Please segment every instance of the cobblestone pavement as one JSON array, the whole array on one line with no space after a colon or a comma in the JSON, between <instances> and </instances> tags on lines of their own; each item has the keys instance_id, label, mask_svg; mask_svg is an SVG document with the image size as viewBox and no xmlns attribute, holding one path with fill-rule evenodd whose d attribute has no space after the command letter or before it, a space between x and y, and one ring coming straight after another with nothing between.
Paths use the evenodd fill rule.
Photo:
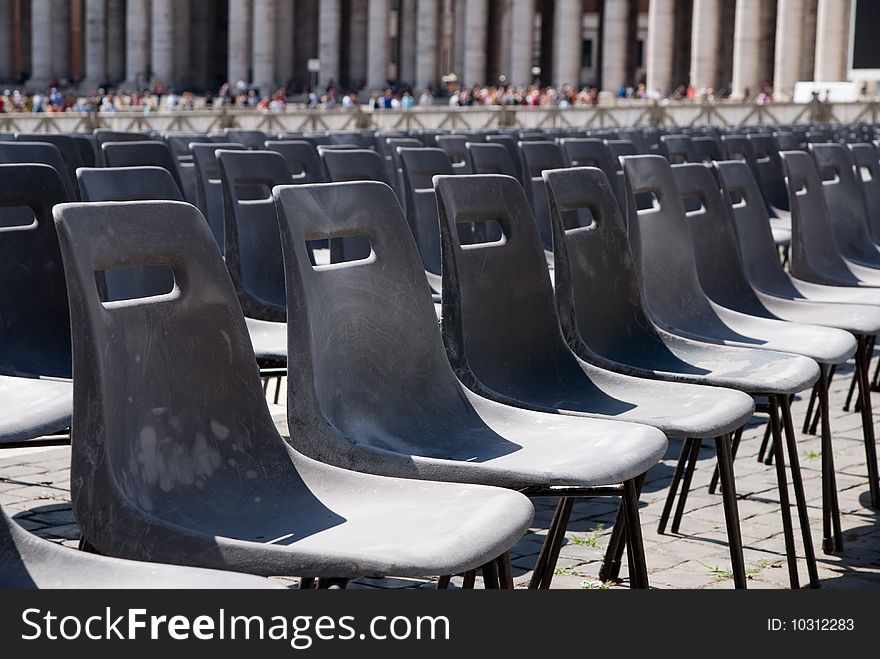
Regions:
<instances>
[{"instance_id":1,"label":"cobblestone pavement","mask_svg":"<svg viewBox=\"0 0 880 659\"><path fill-rule=\"evenodd\" d=\"M852 371L844 368L832 384L832 430L842 523L846 546L842 555L827 555L821 552L821 491L819 438L799 433L807 404L806 395L796 400L793 406L799 452L822 588L880 588L880 513L869 507L866 462L859 414L841 411ZM679 534L657 535L656 528L682 442L672 440L666 458L647 475L640 511L651 586L655 588L729 588L733 586L721 497L708 494L707 486L715 464L714 441L704 441ZM0 449L0 504L21 526L45 538L74 548L80 535L70 505L69 476L69 446ZM745 431L735 466L737 492L750 588L788 588L788 582L775 469L756 461L766 417L758 415ZM603 584L598 579L598 572L616 510L617 499L596 499L577 502L551 587L572 589L627 587L625 566L618 584ZM556 500L537 500L535 526L514 548L511 555L516 587L526 587L554 509ZM362 580L352 587L434 587L432 580ZM273 404L272 411L283 430L284 408ZM792 507L799 556L803 556L796 512ZM799 568L802 584L808 580L802 559ZM457 576L452 585L461 584Z\"/></svg>"}]
</instances>

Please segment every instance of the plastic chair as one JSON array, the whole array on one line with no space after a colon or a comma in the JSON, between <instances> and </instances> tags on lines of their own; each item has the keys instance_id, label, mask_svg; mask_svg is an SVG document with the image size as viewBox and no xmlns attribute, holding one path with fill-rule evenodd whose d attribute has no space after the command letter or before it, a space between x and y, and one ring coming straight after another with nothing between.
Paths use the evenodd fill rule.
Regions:
<instances>
[{"instance_id":1,"label":"plastic chair","mask_svg":"<svg viewBox=\"0 0 880 659\"><path fill-rule=\"evenodd\" d=\"M665 135L661 136L661 141L665 148L668 160L671 164L690 163L697 162L697 159L691 141L691 137L686 135Z\"/></svg>"},{"instance_id":2,"label":"plastic chair","mask_svg":"<svg viewBox=\"0 0 880 659\"><path fill-rule=\"evenodd\" d=\"M436 175L450 175L454 174L451 162L446 152L438 148L410 148L398 147L403 175L406 217L414 237L425 268L427 278L432 291L439 294L442 288L441 267L440 238L437 215L437 201L432 179Z\"/></svg>"},{"instance_id":3,"label":"plastic chair","mask_svg":"<svg viewBox=\"0 0 880 659\"><path fill-rule=\"evenodd\" d=\"M125 167L154 166L166 169L172 177L179 190L183 195L183 185L178 170L176 161L167 145L162 142L151 141L137 142L130 141L128 142L106 142L102 143L103 161L103 166L116 168Z\"/></svg>"},{"instance_id":4,"label":"plastic chair","mask_svg":"<svg viewBox=\"0 0 880 659\"><path fill-rule=\"evenodd\" d=\"M544 180L542 174L543 170L564 168L566 164L560 147L552 142L520 142L519 147L522 158L526 182L525 187L526 195L545 250L548 264L553 264L552 248L552 232L549 214L549 204Z\"/></svg>"},{"instance_id":5,"label":"plastic chair","mask_svg":"<svg viewBox=\"0 0 880 659\"><path fill-rule=\"evenodd\" d=\"M294 182L298 184L326 182L325 170L317 149L310 143L300 140L292 140L288 141L265 141L266 150L279 153L286 161Z\"/></svg>"},{"instance_id":6,"label":"plastic chair","mask_svg":"<svg viewBox=\"0 0 880 659\"><path fill-rule=\"evenodd\" d=\"M571 349L582 359L629 375L734 388L756 397L768 395L785 398L783 405L788 406L788 396L804 389L816 378L816 364L805 357L709 344L677 336L658 327L650 318L643 306L640 281L626 237L626 230L607 178L600 170L588 168L545 171L550 200L557 260L556 303L563 333ZM699 440L689 439L685 444L657 530L665 533L677 490L685 474L684 461L688 461L689 474L692 452L699 450ZM722 436L716 439L719 475L732 480L732 461L742 435L741 428L734 433L732 448ZM738 538L735 495L733 488L723 485L729 538ZM672 532L678 533L688 494L689 477L683 487L673 519ZM565 218L588 208L594 221L586 227L568 225ZM745 573L737 574L737 586L744 587Z\"/></svg>"},{"instance_id":7,"label":"plastic chair","mask_svg":"<svg viewBox=\"0 0 880 659\"><path fill-rule=\"evenodd\" d=\"M441 135L436 138L436 142L438 147L444 150L449 157L455 174L473 174L474 172L467 154L466 145L468 141L483 141L471 136L455 135Z\"/></svg>"},{"instance_id":8,"label":"plastic chair","mask_svg":"<svg viewBox=\"0 0 880 659\"><path fill-rule=\"evenodd\" d=\"M92 134L91 137L95 154L95 164L88 164L85 166L104 166L102 147L104 143L111 142L117 142L146 141L153 140L150 134L144 132L118 131L107 129L95 129Z\"/></svg>"},{"instance_id":9,"label":"plastic chair","mask_svg":"<svg viewBox=\"0 0 880 659\"><path fill-rule=\"evenodd\" d=\"M76 172L77 167L88 166L84 161L76 140L72 136L59 133L16 133L16 141L21 142L41 142L53 144L58 148L66 165L69 174L70 180L75 180Z\"/></svg>"},{"instance_id":10,"label":"plastic chair","mask_svg":"<svg viewBox=\"0 0 880 659\"><path fill-rule=\"evenodd\" d=\"M699 198L704 212L689 215L688 221L701 285L710 299L727 308L757 317L784 320L845 330L857 337L856 364L860 382L869 382L869 360L863 356L874 338L880 331L880 308L860 305L848 305L778 297L757 292L748 280L743 264L743 259L734 224L732 204L718 188L716 179L708 168L701 166L674 167L679 191L684 195ZM870 387L866 387L865 396L861 400L864 410L862 419L872 496L877 495L876 501L880 502L880 490L870 402ZM824 428L823 438L829 443L822 449L825 460L823 477L830 480L825 486L831 488L834 483L830 428ZM837 363L816 358L828 370ZM826 506L827 525L830 529L831 508ZM830 534L826 539L826 550L831 551ZM808 356L815 356L808 350L803 351ZM843 541L837 538L838 550Z\"/></svg>"},{"instance_id":11,"label":"plastic chair","mask_svg":"<svg viewBox=\"0 0 880 659\"><path fill-rule=\"evenodd\" d=\"M393 184L392 186L397 195L402 207L406 211L402 166L398 151L398 147L414 148L421 148L424 146L418 139L412 138L387 138L384 140L386 149L388 153L386 157L386 170Z\"/></svg>"},{"instance_id":12,"label":"plastic chair","mask_svg":"<svg viewBox=\"0 0 880 659\"><path fill-rule=\"evenodd\" d=\"M78 200L79 192L70 177L69 169L61 154L60 150L53 144L42 142L0 142L0 164L13 164L36 163L44 164L52 167L58 174L64 187L66 195L68 200Z\"/></svg>"},{"instance_id":13,"label":"plastic chair","mask_svg":"<svg viewBox=\"0 0 880 659\"><path fill-rule=\"evenodd\" d=\"M296 446L308 455L346 468L389 476L493 485L520 490L535 496L583 496L586 489L601 494L605 486L627 483L626 504L629 516L636 513L635 479L660 460L667 442L661 432L642 426L548 415L499 405L464 389L449 366L425 282L418 282L422 268L415 243L391 189L376 182L275 189L286 259L288 307L301 309L303 322L292 328L289 353L296 356L291 370L299 376L290 382L289 426L295 428L320 418L337 443L319 442L317 433ZM370 237L370 258L341 268L323 267L319 273L309 262L305 241L342 235ZM565 527L550 532L532 585L549 586ZM345 335L344 351L334 342L314 338ZM645 563L640 538L633 538L638 561Z\"/></svg>"},{"instance_id":14,"label":"plastic chair","mask_svg":"<svg viewBox=\"0 0 880 659\"><path fill-rule=\"evenodd\" d=\"M791 212L779 153L774 139L771 135L749 134L748 139L752 149L754 161L755 174L772 215L776 217L785 217Z\"/></svg>"},{"instance_id":15,"label":"plastic chair","mask_svg":"<svg viewBox=\"0 0 880 659\"><path fill-rule=\"evenodd\" d=\"M517 172L516 177L522 184L525 179L523 175L521 158L517 144L518 140L513 135L506 134L486 135L486 143L497 143L503 145L507 151L512 161Z\"/></svg>"},{"instance_id":16,"label":"plastic chair","mask_svg":"<svg viewBox=\"0 0 880 659\"><path fill-rule=\"evenodd\" d=\"M473 174L500 174L517 178L517 169L511 160L508 152L504 145L496 143L467 142L465 146Z\"/></svg>"},{"instance_id":17,"label":"plastic chair","mask_svg":"<svg viewBox=\"0 0 880 659\"><path fill-rule=\"evenodd\" d=\"M41 539L25 530L0 509L0 588L21 590L28 589L167 589L279 589L285 587L264 578L219 571L140 562L105 557L63 547L49 541Z\"/></svg>"},{"instance_id":18,"label":"plastic chair","mask_svg":"<svg viewBox=\"0 0 880 659\"><path fill-rule=\"evenodd\" d=\"M501 176L441 177L435 177L443 245L443 336L452 366L461 381L472 391L502 403L546 412L634 421L658 427L668 435L685 438L727 436L749 420L755 407L750 397L740 392L683 383L645 380L613 372L579 359L570 349L561 332L549 276L545 267L540 238L521 188L514 179ZM504 241L464 248L454 236L457 221L476 217L500 223L504 233ZM741 548L735 534L730 539L732 556L741 567ZM613 560L618 549L608 548ZM609 566L611 576L617 567Z\"/></svg>"},{"instance_id":19,"label":"plastic chair","mask_svg":"<svg viewBox=\"0 0 880 659\"><path fill-rule=\"evenodd\" d=\"M232 128L227 128L224 132L228 139L226 141L243 145L250 150L262 150L267 137L265 132L258 130L248 130Z\"/></svg>"},{"instance_id":20,"label":"plastic chair","mask_svg":"<svg viewBox=\"0 0 880 659\"><path fill-rule=\"evenodd\" d=\"M722 161L727 159L727 155L725 150L724 145L719 136L700 136L691 138L691 147L696 162L702 162L711 163L715 161Z\"/></svg>"},{"instance_id":21,"label":"plastic chair","mask_svg":"<svg viewBox=\"0 0 880 659\"><path fill-rule=\"evenodd\" d=\"M225 213L222 180L219 165L215 153L218 149L229 150L245 150L244 146L237 144L223 144L219 143L205 144L191 143L196 176L197 188L197 206L207 220L221 253L225 251Z\"/></svg>"},{"instance_id":22,"label":"plastic chair","mask_svg":"<svg viewBox=\"0 0 880 659\"><path fill-rule=\"evenodd\" d=\"M560 145L569 167L583 167L587 166L596 167L603 171L612 187L621 212L625 214L627 202L622 170L618 159L612 152L609 146L603 140L592 138L569 138L560 141Z\"/></svg>"},{"instance_id":23,"label":"plastic chair","mask_svg":"<svg viewBox=\"0 0 880 659\"><path fill-rule=\"evenodd\" d=\"M210 144L211 140L205 134L191 133L166 133L163 138L174 159L180 179L185 199L190 203L197 204L197 180L194 162L190 145L194 143L203 144Z\"/></svg>"},{"instance_id":24,"label":"plastic chair","mask_svg":"<svg viewBox=\"0 0 880 659\"><path fill-rule=\"evenodd\" d=\"M297 453L279 436L260 388L259 375L235 292L203 218L193 206L172 202L132 202L58 206L55 212L71 302L76 384L71 481L72 504L85 542L106 555L270 575L291 575L345 580L366 575L420 576L457 573L485 564L506 551L529 527L534 509L524 495L496 488L377 477L325 465ZM136 265L164 265L175 273L175 292L164 297L135 300L119 306L102 304L94 285L94 271ZM292 442L316 429L294 429Z\"/></svg>"},{"instance_id":25,"label":"plastic chair","mask_svg":"<svg viewBox=\"0 0 880 659\"><path fill-rule=\"evenodd\" d=\"M855 167L856 175L861 184L861 188L864 195L869 230L873 243L880 243L880 177L880 155L875 144L860 143L848 145Z\"/></svg>"},{"instance_id":26,"label":"plastic chair","mask_svg":"<svg viewBox=\"0 0 880 659\"><path fill-rule=\"evenodd\" d=\"M281 154L270 151L248 151L218 150L216 154L222 175L225 204L225 261L245 316L265 321L286 322L286 306L284 284L284 273L279 233L271 191L276 186L290 183L288 167Z\"/></svg>"},{"instance_id":27,"label":"plastic chair","mask_svg":"<svg viewBox=\"0 0 880 659\"><path fill-rule=\"evenodd\" d=\"M0 324L0 445L14 444L44 436L63 433L70 426L71 404L71 361L68 305L60 254L51 214L53 205L67 201L67 196L57 171L45 164L0 165L0 207L27 208L28 224L11 224L5 221L15 217L0 217Z\"/></svg>"},{"instance_id":28,"label":"plastic chair","mask_svg":"<svg viewBox=\"0 0 880 659\"><path fill-rule=\"evenodd\" d=\"M873 241L869 228L865 196L859 181L856 177L851 153L847 147L841 144L812 144L810 149L822 179L822 190L828 210L834 237L834 245L841 256L873 281L880 273L880 247Z\"/></svg>"}]
</instances>

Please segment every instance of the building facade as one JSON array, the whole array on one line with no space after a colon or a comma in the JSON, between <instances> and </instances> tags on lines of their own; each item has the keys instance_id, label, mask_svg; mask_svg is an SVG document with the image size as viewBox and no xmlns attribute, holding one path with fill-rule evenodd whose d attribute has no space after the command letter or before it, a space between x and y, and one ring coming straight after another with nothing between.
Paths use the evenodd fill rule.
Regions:
<instances>
[{"instance_id":1,"label":"building facade","mask_svg":"<svg viewBox=\"0 0 880 659\"><path fill-rule=\"evenodd\" d=\"M735 98L754 94L761 85L770 84L779 98L791 95L796 80L838 81L845 79L849 34L849 0L0 0L0 80L40 88L53 81L68 81L85 90L99 85L144 86L156 81L178 89L216 89L224 82L245 81L266 94L282 84L296 91L313 84L323 88L332 82L342 89L380 89L393 82L437 90L453 73L460 84L563 84L596 86L608 91L645 82L649 92L665 95L684 84L699 90L729 90Z\"/></svg>"}]
</instances>

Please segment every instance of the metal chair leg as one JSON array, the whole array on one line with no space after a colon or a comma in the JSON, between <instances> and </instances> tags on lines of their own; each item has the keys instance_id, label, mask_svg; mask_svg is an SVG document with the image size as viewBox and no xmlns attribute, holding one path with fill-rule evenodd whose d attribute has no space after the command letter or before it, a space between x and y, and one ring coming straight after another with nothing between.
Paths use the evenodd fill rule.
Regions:
<instances>
[{"instance_id":1,"label":"metal chair leg","mask_svg":"<svg viewBox=\"0 0 880 659\"><path fill-rule=\"evenodd\" d=\"M500 588L513 590L515 588L509 552L506 552L496 559L498 574L498 579Z\"/></svg>"},{"instance_id":2,"label":"metal chair leg","mask_svg":"<svg viewBox=\"0 0 880 659\"><path fill-rule=\"evenodd\" d=\"M494 559L481 567L485 589L499 589L500 587L497 565Z\"/></svg>"},{"instance_id":3,"label":"metal chair leg","mask_svg":"<svg viewBox=\"0 0 880 659\"><path fill-rule=\"evenodd\" d=\"M617 514L608 543L603 561L599 571L599 578L603 581L613 581L618 579L622 562L622 558L626 541L626 517L624 509L624 503L621 497ZM647 473L643 473L636 480L637 495L640 496Z\"/></svg>"},{"instance_id":4,"label":"metal chair leg","mask_svg":"<svg viewBox=\"0 0 880 659\"><path fill-rule=\"evenodd\" d=\"M880 508L880 477L878 473L877 454L873 423L873 418L870 387L868 380L869 359L868 344L866 337L859 337L859 344L856 355L856 369L859 380L859 397L868 474L871 503L872 507L876 509Z\"/></svg>"},{"instance_id":5,"label":"metal chair leg","mask_svg":"<svg viewBox=\"0 0 880 659\"><path fill-rule=\"evenodd\" d=\"M573 497L562 497L558 504L546 538L542 548L531 579L529 585L530 589L545 589L549 588L564 538L574 501Z\"/></svg>"},{"instance_id":6,"label":"metal chair leg","mask_svg":"<svg viewBox=\"0 0 880 659\"><path fill-rule=\"evenodd\" d=\"M437 585L437 590L444 589L448 589L451 581L451 575L443 575L438 578Z\"/></svg>"},{"instance_id":7,"label":"metal chair leg","mask_svg":"<svg viewBox=\"0 0 880 659\"><path fill-rule=\"evenodd\" d=\"M626 522L627 552L631 567L630 578L631 588L644 589L649 588L649 584L638 506L638 495L636 485L632 479L624 483L623 499Z\"/></svg>"},{"instance_id":8,"label":"metal chair leg","mask_svg":"<svg viewBox=\"0 0 880 659\"><path fill-rule=\"evenodd\" d=\"M735 460L736 456L741 440L744 429L744 427L741 427L735 431L732 443L731 452L732 460ZM709 487L709 494L715 494L716 492L719 478L719 467L716 463Z\"/></svg>"},{"instance_id":9,"label":"metal chair leg","mask_svg":"<svg viewBox=\"0 0 880 659\"><path fill-rule=\"evenodd\" d=\"M300 580L299 590L311 589L315 589L316 585L316 579L312 577L303 577Z\"/></svg>"},{"instance_id":10,"label":"metal chair leg","mask_svg":"<svg viewBox=\"0 0 880 659\"><path fill-rule=\"evenodd\" d=\"M808 571L810 588L820 588L815 554L813 546L810 523L800 467L788 396L778 396L778 403L781 413L783 430L789 458L789 462L797 509L804 547L804 553Z\"/></svg>"},{"instance_id":11,"label":"metal chair leg","mask_svg":"<svg viewBox=\"0 0 880 659\"><path fill-rule=\"evenodd\" d=\"M702 441L702 438L694 438L692 443L691 450L686 470L684 476L678 502L671 526L671 533L678 534L686 503L691 486L692 479Z\"/></svg>"},{"instance_id":12,"label":"metal chair leg","mask_svg":"<svg viewBox=\"0 0 880 659\"><path fill-rule=\"evenodd\" d=\"M673 507L680 483L691 448L692 440L687 437L683 442L681 452L669 487L669 491L658 524L657 532L661 535L665 533L666 527Z\"/></svg>"},{"instance_id":13,"label":"metal chair leg","mask_svg":"<svg viewBox=\"0 0 880 659\"><path fill-rule=\"evenodd\" d=\"M821 438L823 489L823 540L822 544L823 552L830 553L843 550L843 540L841 528L834 462L830 418L829 388L830 380L823 366L820 370L820 385Z\"/></svg>"},{"instance_id":14,"label":"metal chair leg","mask_svg":"<svg viewBox=\"0 0 880 659\"><path fill-rule=\"evenodd\" d=\"M715 439L718 466L722 487L723 504L727 529L728 541L735 587L739 589L745 589L747 580L743 554L743 550L733 468L732 441L728 434Z\"/></svg>"},{"instance_id":15,"label":"metal chair leg","mask_svg":"<svg viewBox=\"0 0 880 659\"><path fill-rule=\"evenodd\" d=\"M775 464L780 502L780 510L782 517L784 538L791 588L796 589L800 588L797 564L797 557L794 540L788 488L783 451L783 443L779 421L774 400L770 399L770 422L773 439L773 450L775 454Z\"/></svg>"},{"instance_id":16,"label":"metal chair leg","mask_svg":"<svg viewBox=\"0 0 880 659\"><path fill-rule=\"evenodd\" d=\"M812 418L812 422L809 428L809 434L816 435L820 420L820 410L818 406ZM832 365L827 373L826 391L830 391L830 385L836 372L837 365Z\"/></svg>"},{"instance_id":17,"label":"metal chair leg","mask_svg":"<svg viewBox=\"0 0 880 659\"><path fill-rule=\"evenodd\" d=\"M812 387L808 405L804 420L802 431L803 434L810 434L811 421L814 417L814 412L818 412L815 406L818 398L818 382Z\"/></svg>"},{"instance_id":18,"label":"metal chair leg","mask_svg":"<svg viewBox=\"0 0 880 659\"><path fill-rule=\"evenodd\" d=\"M462 589L474 589L476 577L476 570L470 570L464 573L463 578Z\"/></svg>"}]
</instances>

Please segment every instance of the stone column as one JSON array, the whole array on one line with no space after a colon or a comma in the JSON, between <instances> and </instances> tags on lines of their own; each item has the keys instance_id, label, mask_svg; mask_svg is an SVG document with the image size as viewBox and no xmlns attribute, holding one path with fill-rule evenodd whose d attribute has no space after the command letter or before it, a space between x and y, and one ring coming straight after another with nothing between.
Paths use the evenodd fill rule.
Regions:
<instances>
[{"instance_id":1,"label":"stone column","mask_svg":"<svg viewBox=\"0 0 880 659\"><path fill-rule=\"evenodd\" d=\"M174 73L173 78L174 84L178 91L186 91L181 87L190 87L194 82L194 76L191 51L196 33L207 29L206 24L195 24L196 28L192 29L194 25L191 21L192 8L189 0L174 0Z\"/></svg>"},{"instance_id":2,"label":"stone column","mask_svg":"<svg viewBox=\"0 0 880 659\"><path fill-rule=\"evenodd\" d=\"M45 87L52 74L52 54L51 27L53 19L53 0L32 0L31 9L32 36L31 40L32 52L32 73L28 86L41 90Z\"/></svg>"},{"instance_id":3,"label":"stone column","mask_svg":"<svg viewBox=\"0 0 880 659\"><path fill-rule=\"evenodd\" d=\"M251 56L250 38L251 34L251 0L229 0L228 57L228 64L227 69L230 86L234 89L237 82L242 81L248 82L250 78Z\"/></svg>"},{"instance_id":4,"label":"stone column","mask_svg":"<svg viewBox=\"0 0 880 659\"><path fill-rule=\"evenodd\" d=\"M80 83L80 87L86 90L93 90L107 79L106 55L106 37L107 31L106 0L86 0L85 13L85 79Z\"/></svg>"},{"instance_id":5,"label":"stone column","mask_svg":"<svg viewBox=\"0 0 880 659\"><path fill-rule=\"evenodd\" d=\"M51 76L57 78L69 78L70 74L71 48L71 27L70 0L53 0L50 36L52 53L51 58ZM46 25L40 26L34 25L34 30L45 29ZM45 38L45 31L42 36Z\"/></svg>"},{"instance_id":6,"label":"stone column","mask_svg":"<svg viewBox=\"0 0 880 659\"><path fill-rule=\"evenodd\" d=\"M414 84L416 77L416 24L417 9L416 0L401 0L400 6L401 18L399 35L400 47L400 60L398 64L398 79L403 82Z\"/></svg>"},{"instance_id":7,"label":"stone column","mask_svg":"<svg viewBox=\"0 0 880 659\"><path fill-rule=\"evenodd\" d=\"M579 86L583 27L582 26L582 0L557 0L555 10L555 21L553 35L554 63L554 83L557 87L567 84L574 86Z\"/></svg>"},{"instance_id":8,"label":"stone column","mask_svg":"<svg viewBox=\"0 0 880 659\"><path fill-rule=\"evenodd\" d=\"M175 0L151 0L151 70L153 75L169 89L174 84L175 18Z\"/></svg>"},{"instance_id":9,"label":"stone column","mask_svg":"<svg viewBox=\"0 0 880 659\"><path fill-rule=\"evenodd\" d=\"M388 26L389 0L369 0L368 15L368 50L367 87L371 90L379 90L384 88L387 83L388 77L389 50L388 35Z\"/></svg>"},{"instance_id":10,"label":"stone column","mask_svg":"<svg viewBox=\"0 0 880 659\"><path fill-rule=\"evenodd\" d=\"M803 0L778 0L777 9L774 69L774 95L786 100L792 97L795 84L798 80L801 66L800 56L802 51L805 4Z\"/></svg>"},{"instance_id":11,"label":"stone column","mask_svg":"<svg viewBox=\"0 0 880 659\"><path fill-rule=\"evenodd\" d=\"M275 62L276 51L275 42L276 0L254 0L253 25L253 84L262 96L269 96L276 89Z\"/></svg>"},{"instance_id":12,"label":"stone column","mask_svg":"<svg viewBox=\"0 0 880 659\"><path fill-rule=\"evenodd\" d=\"M126 0L126 24L125 28L126 40L126 86L133 87L139 83L145 86L148 82L147 74L149 66L150 26L150 10L149 0Z\"/></svg>"},{"instance_id":13,"label":"stone column","mask_svg":"<svg viewBox=\"0 0 880 659\"><path fill-rule=\"evenodd\" d=\"M464 82L465 86L482 85L486 83L486 62L488 7L488 0L466 0L465 5L464 66L463 72ZM419 48L423 47L420 39Z\"/></svg>"},{"instance_id":14,"label":"stone column","mask_svg":"<svg viewBox=\"0 0 880 659\"><path fill-rule=\"evenodd\" d=\"M341 24L341 5L340 0L320 0L319 17L319 58L321 66L318 84L320 88L325 88L332 80L338 87L340 74L340 46Z\"/></svg>"},{"instance_id":15,"label":"stone column","mask_svg":"<svg viewBox=\"0 0 880 659\"><path fill-rule=\"evenodd\" d=\"M604 9L602 47L602 86L605 91L616 92L621 87L630 82L627 78L626 66L629 43L629 0L605 0Z\"/></svg>"},{"instance_id":16,"label":"stone column","mask_svg":"<svg viewBox=\"0 0 880 659\"><path fill-rule=\"evenodd\" d=\"M416 35L417 44L416 55L416 66L415 89L417 95L424 88L436 86L437 72L438 30L438 0L418 0L418 5Z\"/></svg>"},{"instance_id":17,"label":"stone column","mask_svg":"<svg viewBox=\"0 0 880 659\"><path fill-rule=\"evenodd\" d=\"M748 95L754 96L762 82L761 73L762 47L763 47L761 18L762 14L761 0L738 0L736 6L734 34L734 46L732 92L733 98L744 98L748 89Z\"/></svg>"},{"instance_id":18,"label":"stone column","mask_svg":"<svg viewBox=\"0 0 880 659\"><path fill-rule=\"evenodd\" d=\"M647 52L645 59L647 69L646 76L646 87L650 95L658 93L665 97L672 91L673 58L675 23L675 0L651 0L649 7L648 20Z\"/></svg>"},{"instance_id":19,"label":"stone column","mask_svg":"<svg viewBox=\"0 0 880 659\"><path fill-rule=\"evenodd\" d=\"M497 39L498 43L494 46L495 58L497 70L489 72L492 83L496 81L499 75L504 74L508 85L510 81L512 43L514 42L514 36L512 33L512 18L511 14L512 4L512 0L500 0L497 6L500 15L498 19L499 27L497 32L498 36ZM516 47L521 47L518 41Z\"/></svg>"},{"instance_id":20,"label":"stone column","mask_svg":"<svg viewBox=\"0 0 880 659\"><path fill-rule=\"evenodd\" d=\"M360 88L366 86L368 46L368 0L351 0L349 6L349 32L347 57L348 61L348 87L353 88Z\"/></svg>"},{"instance_id":21,"label":"stone column","mask_svg":"<svg viewBox=\"0 0 880 659\"><path fill-rule=\"evenodd\" d=\"M531 70L533 62L534 40L534 22L535 0L513 0L512 17L512 35L510 80L512 84L519 86L526 86L531 82L532 78Z\"/></svg>"},{"instance_id":22,"label":"stone column","mask_svg":"<svg viewBox=\"0 0 880 659\"><path fill-rule=\"evenodd\" d=\"M106 15L107 24L106 35L106 55L107 77L109 81L117 83L123 80L126 74L125 65L125 13L122 0L107 0Z\"/></svg>"},{"instance_id":23,"label":"stone column","mask_svg":"<svg viewBox=\"0 0 880 659\"><path fill-rule=\"evenodd\" d=\"M12 80L15 76L14 68L13 47L14 41L13 37L14 23L12 0L2 0L0 3L0 80Z\"/></svg>"},{"instance_id":24,"label":"stone column","mask_svg":"<svg viewBox=\"0 0 880 659\"><path fill-rule=\"evenodd\" d=\"M276 76L281 85L289 85L294 76L294 2L290 0L279 0L276 10L276 23L277 27L276 40L277 59L276 64Z\"/></svg>"},{"instance_id":25,"label":"stone column","mask_svg":"<svg viewBox=\"0 0 880 659\"><path fill-rule=\"evenodd\" d=\"M717 89L718 83L718 65L721 46L721 0L694 0L692 21L690 83L696 90Z\"/></svg>"},{"instance_id":26,"label":"stone column","mask_svg":"<svg viewBox=\"0 0 880 659\"><path fill-rule=\"evenodd\" d=\"M819 0L817 15L816 47L814 77L815 81L830 82L846 80L848 56L850 3L838 0Z\"/></svg>"}]
</instances>

